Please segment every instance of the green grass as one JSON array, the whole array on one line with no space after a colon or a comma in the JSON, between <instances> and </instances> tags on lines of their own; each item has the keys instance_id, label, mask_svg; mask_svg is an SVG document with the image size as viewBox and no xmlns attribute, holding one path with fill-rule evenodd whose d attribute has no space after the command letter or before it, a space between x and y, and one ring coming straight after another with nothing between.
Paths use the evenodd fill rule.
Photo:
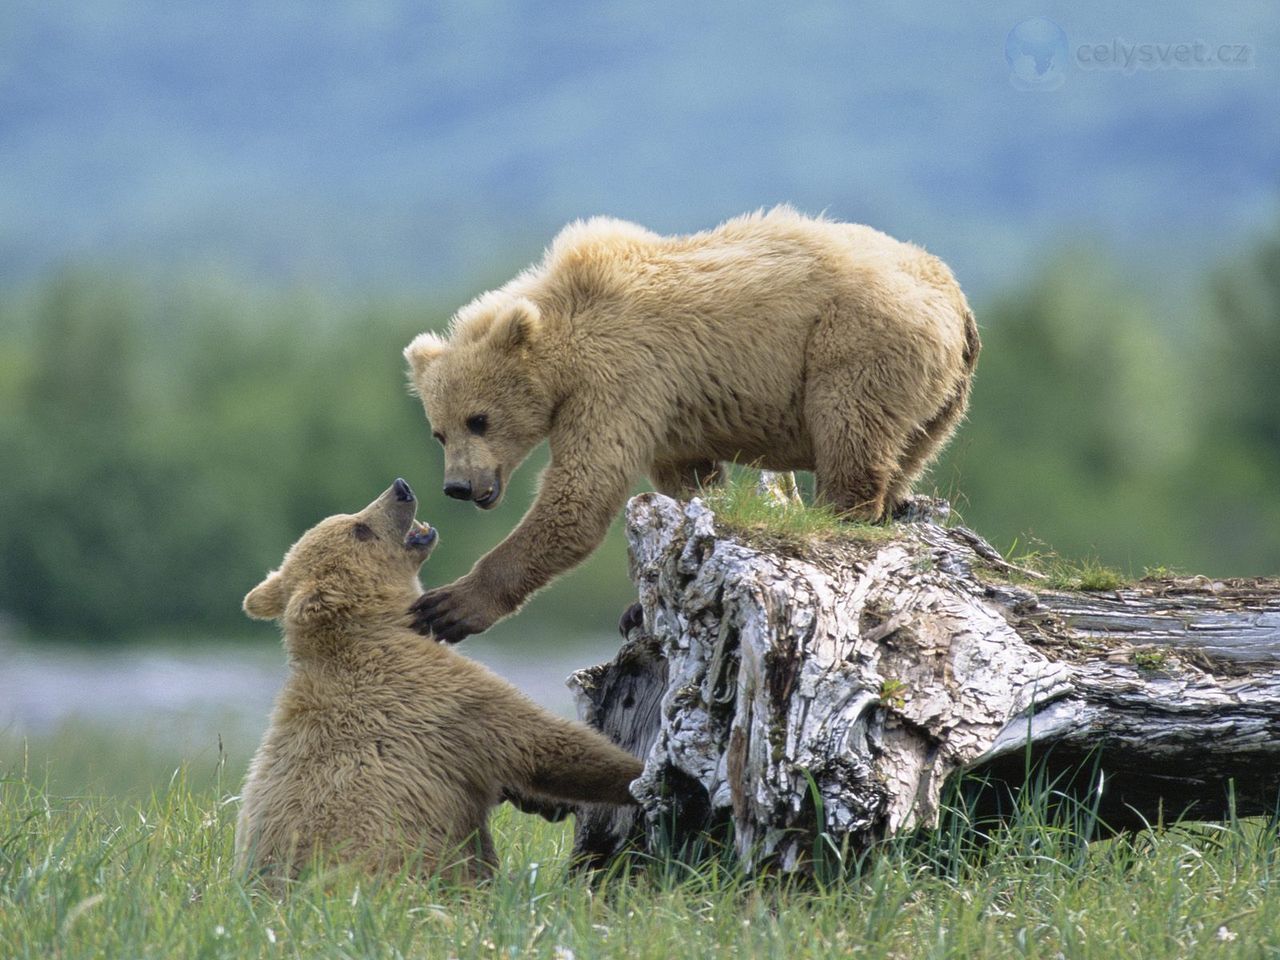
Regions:
<instances>
[{"instance_id":1,"label":"green grass","mask_svg":"<svg viewBox=\"0 0 1280 960\"><path fill-rule=\"evenodd\" d=\"M760 492L757 483L758 473L753 470L732 469L725 481L706 489L699 495L715 514L717 521L727 529L750 537L765 538L795 545L836 540L882 540L892 536L892 526L885 524L873 524L841 518L832 507L811 500L778 502Z\"/></svg>"},{"instance_id":2,"label":"green grass","mask_svg":"<svg viewBox=\"0 0 1280 960\"><path fill-rule=\"evenodd\" d=\"M1054 588L1087 591L1105 591L1117 589L1127 583L1128 579L1116 570L1105 565L1095 558L1086 558L1070 561L1059 559L1048 565L1046 572L1049 578L1048 585Z\"/></svg>"},{"instance_id":3,"label":"green grass","mask_svg":"<svg viewBox=\"0 0 1280 960\"><path fill-rule=\"evenodd\" d=\"M1153 672L1162 671L1170 662L1170 652L1162 649L1140 649L1134 651L1132 655L1133 663L1142 670Z\"/></svg>"},{"instance_id":4,"label":"green grass","mask_svg":"<svg viewBox=\"0 0 1280 960\"><path fill-rule=\"evenodd\" d=\"M1077 559L1063 557L1051 549L1019 550L1017 542L1004 554L1011 564L1043 574L1044 580L1034 580L1015 574L1011 579L1054 589L1084 591L1105 591L1114 590L1132 583L1133 579L1102 563L1098 558L1090 556ZM987 573L1003 578L1009 577L1009 570L992 570Z\"/></svg>"},{"instance_id":5,"label":"green grass","mask_svg":"<svg viewBox=\"0 0 1280 960\"><path fill-rule=\"evenodd\" d=\"M756 471L731 468L731 472L723 483L705 489L700 496L715 513L717 522L725 529L752 539L802 547L807 545L841 540L871 542L888 539L894 535L893 524L875 524L841 518L831 507L807 500L779 502L759 491ZM1046 578L1035 583L1055 589L1087 591L1109 591L1123 586L1131 580L1095 558L1067 559L1047 550L1023 553L1010 559L1015 564L1042 573ZM922 556L917 562L917 570L931 569L932 557ZM1008 570L997 570L994 575L1008 577Z\"/></svg>"},{"instance_id":6,"label":"green grass","mask_svg":"<svg viewBox=\"0 0 1280 960\"><path fill-rule=\"evenodd\" d=\"M1255 822L1158 830L1090 846L1030 805L1011 827L978 846L964 829L935 832L923 841L892 842L826 884L804 886L741 876L721 862L691 868L673 862L629 875L620 872L593 882L568 870L569 830L503 809L494 819L502 865L495 881L476 889L398 878L375 882L340 877L302 883L278 899L234 876L231 866L236 784L226 775L199 786L182 771L144 799L52 793L17 767L0 780L0 958L334 957L581 958L762 957L795 958L1037 957L1280 957L1280 849L1274 829Z\"/></svg>"},{"instance_id":7,"label":"green grass","mask_svg":"<svg viewBox=\"0 0 1280 960\"><path fill-rule=\"evenodd\" d=\"M178 772L195 789L213 788L217 783L236 784L247 767L247 760L258 740L242 730L225 746L234 759L220 753L221 735L211 736L209 745L185 750L158 731L96 724L73 718L32 743L0 732L0 773L24 770L27 777L55 796L106 796L137 802L166 787Z\"/></svg>"}]
</instances>

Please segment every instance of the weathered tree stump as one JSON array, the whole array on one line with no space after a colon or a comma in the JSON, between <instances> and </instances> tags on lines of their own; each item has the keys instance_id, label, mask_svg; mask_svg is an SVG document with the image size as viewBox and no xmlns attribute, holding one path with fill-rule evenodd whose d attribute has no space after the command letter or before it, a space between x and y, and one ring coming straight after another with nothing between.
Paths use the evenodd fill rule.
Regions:
<instances>
[{"instance_id":1,"label":"weathered tree stump","mask_svg":"<svg viewBox=\"0 0 1280 960\"><path fill-rule=\"evenodd\" d=\"M686 848L706 831L730 839L745 869L805 870L818 837L856 853L895 831L935 825L945 788L962 774L982 774L989 784L1016 792L1032 767L1057 780L1059 790L1090 789L1101 821L1117 830L1180 817L1274 814L1280 794L1280 581L1151 580L1104 593L1051 591L1020 572L970 530L941 525L936 502L920 501L880 539L843 538L801 547L721 530L708 506L646 493L627 506L627 534L644 619L612 662L573 675L581 715L647 760L634 787L638 811L585 811L578 818L576 849L590 863L603 863L626 846ZM984 791L986 812L996 812L1004 792Z\"/></svg>"}]
</instances>

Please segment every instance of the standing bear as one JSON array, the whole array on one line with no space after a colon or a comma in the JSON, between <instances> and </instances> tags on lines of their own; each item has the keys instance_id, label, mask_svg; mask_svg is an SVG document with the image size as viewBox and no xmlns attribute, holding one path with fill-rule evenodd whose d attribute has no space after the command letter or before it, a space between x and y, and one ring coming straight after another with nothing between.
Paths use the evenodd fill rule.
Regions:
<instances>
[{"instance_id":1,"label":"standing bear","mask_svg":"<svg viewBox=\"0 0 1280 960\"><path fill-rule=\"evenodd\" d=\"M850 516L876 520L890 512L954 430L965 411L980 345L975 320L950 269L926 251L865 226L812 218L782 207L733 219L708 232L666 238L624 221L599 218L566 226L539 263L457 311L446 338L424 332L406 347L411 383L445 452L445 493L489 509L499 504L512 472L542 439L549 438L551 459L535 502L517 528L458 581L427 593L415 606L415 627L450 642L484 630L597 547L636 479L646 472L660 492L682 497L718 476L721 461L734 460L773 470L813 470L818 498Z\"/></svg>"},{"instance_id":2,"label":"standing bear","mask_svg":"<svg viewBox=\"0 0 1280 960\"><path fill-rule=\"evenodd\" d=\"M401 479L358 514L329 517L305 534L286 554L283 564L245 597L244 608L252 618L282 620L290 672L245 783L236 834L236 865L273 878L291 877L314 858L349 861L367 869L398 870L408 864L424 874L447 869L470 878L488 873L496 861L487 825L488 813L506 791L532 801L632 804L628 786L643 770L640 762L595 731L544 711L486 668L409 629L404 611L422 591L416 574L437 541L435 530L414 520L415 500L409 485Z\"/></svg>"}]
</instances>

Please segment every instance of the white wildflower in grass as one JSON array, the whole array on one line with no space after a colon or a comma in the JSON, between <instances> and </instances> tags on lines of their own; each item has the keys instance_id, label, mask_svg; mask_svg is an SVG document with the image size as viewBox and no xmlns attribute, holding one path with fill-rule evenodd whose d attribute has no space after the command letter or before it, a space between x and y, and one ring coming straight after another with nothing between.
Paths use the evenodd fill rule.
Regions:
<instances>
[{"instance_id":1,"label":"white wildflower in grass","mask_svg":"<svg viewBox=\"0 0 1280 960\"><path fill-rule=\"evenodd\" d=\"M1233 931L1229 930L1226 926L1219 926L1216 932L1216 939L1221 942L1230 942L1237 940L1237 934Z\"/></svg>"}]
</instances>

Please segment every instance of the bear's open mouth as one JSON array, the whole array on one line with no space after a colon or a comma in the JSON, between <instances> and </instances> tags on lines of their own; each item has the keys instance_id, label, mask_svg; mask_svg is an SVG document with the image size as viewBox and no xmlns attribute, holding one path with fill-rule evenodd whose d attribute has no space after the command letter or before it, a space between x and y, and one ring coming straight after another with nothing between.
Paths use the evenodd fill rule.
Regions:
<instances>
[{"instance_id":1,"label":"bear's open mouth","mask_svg":"<svg viewBox=\"0 0 1280 960\"><path fill-rule=\"evenodd\" d=\"M409 530L405 537L405 546L412 549L424 549L431 546L436 540L438 535L436 530L429 525L415 519L411 521Z\"/></svg>"},{"instance_id":2,"label":"bear's open mouth","mask_svg":"<svg viewBox=\"0 0 1280 960\"><path fill-rule=\"evenodd\" d=\"M474 502L476 506L482 509L489 509L496 505L502 494L502 479L498 476L494 476L493 485L481 496L475 498Z\"/></svg>"}]
</instances>

